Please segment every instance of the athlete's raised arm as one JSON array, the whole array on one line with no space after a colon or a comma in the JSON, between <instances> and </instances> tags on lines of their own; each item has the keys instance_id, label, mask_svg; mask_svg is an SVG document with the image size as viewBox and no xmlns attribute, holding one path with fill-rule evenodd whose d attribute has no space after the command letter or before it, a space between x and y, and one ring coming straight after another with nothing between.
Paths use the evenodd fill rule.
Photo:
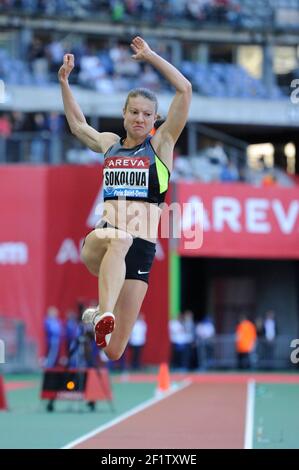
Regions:
<instances>
[{"instance_id":1,"label":"athlete's raised arm","mask_svg":"<svg viewBox=\"0 0 299 470\"><path fill-rule=\"evenodd\" d=\"M152 144L160 157L171 171L172 165L172 155L174 146L182 131L186 123L192 96L192 87L190 82L172 65L153 51L143 39L137 36L132 40L131 47L134 52L133 59L145 61L151 65L162 74L171 85L175 88L176 92L168 112L166 120L159 128L152 139Z\"/></svg>"},{"instance_id":2,"label":"athlete's raised arm","mask_svg":"<svg viewBox=\"0 0 299 470\"><path fill-rule=\"evenodd\" d=\"M71 54L64 54L63 64L58 71L58 78L60 83L64 107L66 117L71 131L78 139L95 152L104 152L119 139L119 136L113 133L107 132L100 133L88 124L84 115L75 99L68 82L69 76L74 67L74 56Z\"/></svg>"}]
</instances>

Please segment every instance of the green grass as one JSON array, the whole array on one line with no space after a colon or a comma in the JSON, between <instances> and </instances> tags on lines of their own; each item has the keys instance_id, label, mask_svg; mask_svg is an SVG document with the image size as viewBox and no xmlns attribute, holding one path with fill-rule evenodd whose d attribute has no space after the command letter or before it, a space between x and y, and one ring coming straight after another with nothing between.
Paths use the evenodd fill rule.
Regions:
<instances>
[{"instance_id":1,"label":"green grass","mask_svg":"<svg viewBox=\"0 0 299 470\"><path fill-rule=\"evenodd\" d=\"M253 448L258 449L299 449L299 384L257 384L256 387L254 425Z\"/></svg>"},{"instance_id":2,"label":"green grass","mask_svg":"<svg viewBox=\"0 0 299 470\"><path fill-rule=\"evenodd\" d=\"M55 406L55 411L51 413L46 411L46 401L41 401L39 397L40 387L40 382L36 385L41 376L18 376L12 380L32 380L34 387L27 389L21 389L9 392L7 396L9 411L0 412L0 448L5 449L42 449L51 449L58 448L104 424L137 405L153 397L156 384L146 383L147 384L121 382L112 384L114 411L111 411L109 402L105 401L98 402L96 412L91 412L83 401L56 401ZM12 378L6 377L6 383Z\"/></svg>"}]
</instances>

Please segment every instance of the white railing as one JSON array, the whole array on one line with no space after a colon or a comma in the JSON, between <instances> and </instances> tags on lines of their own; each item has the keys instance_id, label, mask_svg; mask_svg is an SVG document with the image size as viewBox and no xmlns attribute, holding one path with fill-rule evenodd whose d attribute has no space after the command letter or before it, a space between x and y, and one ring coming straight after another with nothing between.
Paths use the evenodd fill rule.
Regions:
<instances>
[{"instance_id":1,"label":"white railing","mask_svg":"<svg viewBox=\"0 0 299 470\"><path fill-rule=\"evenodd\" d=\"M35 342L29 339L26 335L25 324L23 321L5 317L0 317L0 329L1 349L2 353L0 359L1 369L5 372L12 372L33 371L38 369L37 346Z\"/></svg>"}]
</instances>

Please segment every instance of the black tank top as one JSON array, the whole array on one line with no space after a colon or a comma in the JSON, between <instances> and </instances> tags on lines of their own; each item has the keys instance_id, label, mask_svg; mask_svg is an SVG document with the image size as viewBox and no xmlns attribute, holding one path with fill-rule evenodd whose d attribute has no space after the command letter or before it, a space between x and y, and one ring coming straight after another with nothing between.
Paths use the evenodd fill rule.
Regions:
<instances>
[{"instance_id":1,"label":"black tank top","mask_svg":"<svg viewBox=\"0 0 299 470\"><path fill-rule=\"evenodd\" d=\"M104 168L103 172L104 178L104 201L109 200L115 200L120 198L128 200L145 201L156 204L163 202L168 188L170 174L168 169L155 153L150 141L152 137L148 136L141 145L131 148L123 148L122 143L122 139L107 150L104 156Z\"/></svg>"}]
</instances>

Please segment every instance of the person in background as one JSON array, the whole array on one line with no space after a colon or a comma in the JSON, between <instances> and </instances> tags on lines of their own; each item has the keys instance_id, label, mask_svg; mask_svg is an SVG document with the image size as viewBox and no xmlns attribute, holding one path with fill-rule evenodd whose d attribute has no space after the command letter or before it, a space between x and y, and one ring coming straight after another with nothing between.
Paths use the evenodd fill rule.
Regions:
<instances>
[{"instance_id":1,"label":"person in background","mask_svg":"<svg viewBox=\"0 0 299 470\"><path fill-rule=\"evenodd\" d=\"M256 353L257 363L258 367L259 367L263 366L264 362L265 350L265 337L264 318L261 316L257 316L254 321L255 325L257 338L256 347Z\"/></svg>"},{"instance_id":2,"label":"person in background","mask_svg":"<svg viewBox=\"0 0 299 470\"><path fill-rule=\"evenodd\" d=\"M47 352L45 364L47 368L55 367L58 362L60 350L63 334L62 324L59 318L59 313L58 309L54 306L50 306L48 309L46 318L44 322L44 329L46 337L47 347Z\"/></svg>"},{"instance_id":3,"label":"person in background","mask_svg":"<svg viewBox=\"0 0 299 470\"><path fill-rule=\"evenodd\" d=\"M66 315L67 319L65 325L65 331L66 349L68 360L68 366L76 366L74 355L72 354L72 350L74 343L77 339L80 334L80 327L76 313L72 310L69 310Z\"/></svg>"},{"instance_id":4,"label":"person in background","mask_svg":"<svg viewBox=\"0 0 299 470\"><path fill-rule=\"evenodd\" d=\"M267 368L273 368L274 364L273 365L274 358L275 346L275 342L277 334L277 326L275 318L275 313L273 310L269 310L265 313L264 328L265 339L264 350L264 356L266 363Z\"/></svg>"},{"instance_id":5,"label":"person in background","mask_svg":"<svg viewBox=\"0 0 299 470\"><path fill-rule=\"evenodd\" d=\"M129 345L131 352L131 368L134 370L138 370L141 368L142 360L141 362L142 353L144 346L146 342L147 326L144 315L140 312L138 317L133 327L130 337L129 341Z\"/></svg>"},{"instance_id":6,"label":"person in background","mask_svg":"<svg viewBox=\"0 0 299 470\"><path fill-rule=\"evenodd\" d=\"M197 324L195 329L197 346L198 356L198 364L200 370L205 370L209 368L213 360L214 354L214 350L213 339L215 335L215 327L211 317L207 315Z\"/></svg>"},{"instance_id":7,"label":"person in background","mask_svg":"<svg viewBox=\"0 0 299 470\"><path fill-rule=\"evenodd\" d=\"M249 369L252 365L251 356L254 350L257 336L256 332L256 328L253 322L250 321L244 313L241 317L236 329L236 349L239 369Z\"/></svg>"},{"instance_id":8,"label":"person in background","mask_svg":"<svg viewBox=\"0 0 299 470\"><path fill-rule=\"evenodd\" d=\"M184 372L189 370L190 366L191 346L191 340L189 332L186 329L184 320L184 316L182 313L176 318L170 319L169 324L169 333L171 345L171 367L176 370Z\"/></svg>"}]
</instances>

